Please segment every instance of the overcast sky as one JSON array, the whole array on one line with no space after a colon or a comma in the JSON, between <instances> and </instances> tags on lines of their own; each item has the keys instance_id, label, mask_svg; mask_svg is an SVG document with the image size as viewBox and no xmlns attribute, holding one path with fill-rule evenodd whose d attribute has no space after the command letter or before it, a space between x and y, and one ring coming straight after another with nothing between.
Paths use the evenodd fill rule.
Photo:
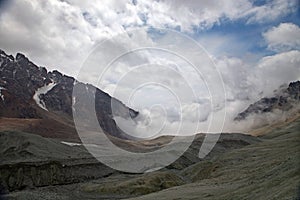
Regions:
<instances>
[{"instance_id":1,"label":"overcast sky","mask_svg":"<svg viewBox=\"0 0 300 200\"><path fill-rule=\"evenodd\" d=\"M144 0L108 0L94 1L72 0L13 0L0 2L0 48L10 54L14 55L18 52L22 52L38 65L44 66L51 70L56 69L66 74L77 77L81 67L87 60L98 45L121 34L125 35L116 40L119 44L119 48L155 46L162 43L172 45L172 36L167 34L162 37L157 28L168 28L186 36L204 48L204 50L190 57L203 63L201 70L211 82L215 81L215 88L221 87L219 80L209 70L210 65L214 65L224 81L226 109L222 101L212 104L212 96L222 99L217 91L210 91L205 85L206 81L196 76L194 71L184 61L173 55L163 52L146 50L142 52L137 52L122 58L106 72L103 79L97 86L142 112L147 117L152 108L152 115L159 115L157 123L161 121L161 112L170 127L177 126L176 122L182 117L187 116L185 120L192 124L196 121L204 122L197 131L206 130L208 120L212 113L216 113L225 108L228 114L226 118L231 118L251 103L264 96L271 95L272 91L284 83L300 79L300 23L299 4L297 0L228 0L224 1L214 0L158 0L154 1ZM176 103L176 99L168 89L178 92L175 96L184 97L189 96L189 90L185 88L190 83L192 90L196 90L196 97L186 98L181 99L181 112ZM109 53L116 53L108 43L106 50L100 50L99 58L106 61L109 57ZM191 46L187 45L182 39L175 43L180 46L180 53L191 52ZM156 77L152 81L161 85L147 85L139 88L135 83L144 83L145 77ZM91 71L84 80L95 84L100 75ZM132 66L144 65L149 64L142 70L132 71ZM143 28L131 36L125 32ZM200 110L200 115L195 115L195 110ZM133 89L137 93L131 95ZM209 56L211 63L206 60Z\"/></svg>"}]
</instances>

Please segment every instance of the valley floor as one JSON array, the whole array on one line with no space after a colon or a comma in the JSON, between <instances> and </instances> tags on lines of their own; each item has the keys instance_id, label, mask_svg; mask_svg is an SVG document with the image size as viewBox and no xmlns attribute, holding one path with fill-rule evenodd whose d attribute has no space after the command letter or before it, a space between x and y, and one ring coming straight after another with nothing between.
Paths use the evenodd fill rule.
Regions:
<instances>
[{"instance_id":1,"label":"valley floor","mask_svg":"<svg viewBox=\"0 0 300 200\"><path fill-rule=\"evenodd\" d=\"M207 159L195 162L186 167L179 162L179 168L173 167L158 171L144 174L128 174L110 171L105 168L96 168L100 170L104 170L101 176L92 180L82 180L77 183L63 184L49 186L35 187L14 190L7 194L3 195L3 199L70 199L74 200L78 199L122 199L127 198L139 200L168 199L178 200L183 199L260 199L265 200L270 199L299 199L300 173L300 117L298 119L284 126L272 130L268 133L256 138L241 135L229 136L225 136L216 147L215 153ZM249 144L229 149L222 151L229 145L237 144L242 141ZM0 179L3 174L4 168L4 164L0 170ZM188 153L184 159L186 160L190 157ZM50 144L54 145L53 140Z\"/></svg>"}]
</instances>

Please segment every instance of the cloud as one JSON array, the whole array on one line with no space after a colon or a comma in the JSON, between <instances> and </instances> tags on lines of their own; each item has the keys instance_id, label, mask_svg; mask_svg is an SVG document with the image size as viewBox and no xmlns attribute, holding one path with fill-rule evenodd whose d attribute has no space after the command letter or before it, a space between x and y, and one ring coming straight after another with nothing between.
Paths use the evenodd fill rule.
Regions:
<instances>
[{"instance_id":1,"label":"cloud","mask_svg":"<svg viewBox=\"0 0 300 200\"><path fill-rule=\"evenodd\" d=\"M84 19L79 8L70 5L65 2L55 1L11 1L4 13L1 13L0 24L1 28L0 31L1 37L0 42L0 46L11 53L22 52L28 56L34 61L41 65L45 65L51 69L59 69L66 73L73 75L80 64L80 59L83 59L93 42L92 41L93 38L102 37L96 31L92 31L90 26Z\"/></svg>"},{"instance_id":2,"label":"cloud","mask_svg":"<svg viewBox=\"0 0 300 200\"><path fill-rule=\"evenodd\" d=\"M291 23L282 23L277 26L278 27L273 27L267 31L263 33L263 36L266 41L268 45L268 49L273 50L271 51L279 52L286 51L294 49L300 50L300 30L299 26L296 25Z\"/></svg>"},{"instance_id":3,"label":"cloud","mask_svg":"<svg viewBox=\"0 0 300 200\"><path fill-rule=\"evenodd\" d=\"M252 98L251 95L252 95L254 91L253 84L250 79L251 75L252 73L253 75L253 67L251 70L251 67L241 59L233 57L228 57L224 56L224 57L216 59L215 60L217 66L222 76L224 83L225 83L227 100L229 101L236 100L248 100Z\"/></svg>"},{"instance_id":4,"label":"cloud","mask_svg":"<svg viewBox=\"0 0 300 200\"><path fill-rule=\"evenodd\" d=\"M78 68L96 43L117 34L133 28L144 26L149 27L154 26L172 28L179 28L184 32L192 32L196 29L206 30L216 24L220 24L223 18L233 21L240 19L249 18L254 22L259 21L265 18L263 14L267 16L274 16L268 20L291 13L296 6L296 1L268 1L265 5L256 6L248 0L228 1L221 2L216 0L212 1L195 1L191 0L185 1L152 1L140 0L133 3L131 0L122 1L110 0L104 0L100 2L74 0L70 1L66 0L62 1L56 0L49 1L43 0L30 0L18 1L14 0L7 3L6 7L1 11L0 24L0 43L1 47L10 53L15 53L21 51L27 55L34 61L40 65L53 69L57 68L70 75L74 75L78 72Z\"/></svg>"},{"instance_id":5,"label":"cloud","mask_svg":"<svg viewBox=\"0 0 300 200\"><path fill-rule=\"evenodd\" d=\"M257 68L254 74L255 77L254 80L259 88L263 91L265 95L269 95L276 89L281 85L287 83L292 82L290 81L300 80L300 51L296 50L284 52L262 58L257 65Z\"/></svg>"},{"instance_id":6,"label":"cloud","mask_svg":"<svg viewBox=\"0 0 300 200\"><path fill-rule=\"evenodd\" d=\"M226 1L210 0L199 1L191 0L182 1L180 0L166 0L150 2L145 0L137 1L137 9L142 13L148 25L158 27L167 27L174 28L178 27L182 31L191 32L195 29L205 30L211 28L212 26L220 24L222 20L227 19L225 20L233 21L241 19L245 19L248 24L269 22L275 20L288 14L296 11L297 4L297 0L282 0L268 1L263 5L257 6L253 4L253 1L243 0L230 0Z\"/></svg>"},{"instance_id":7,"label":"cloud","mask_svg":"<svg viewBox=\"0 0 300 200\"><path fill-rule=\"evenodd\" d=\"M221 2L217 0L209 1L200 1L188 0L183 2L178 0L174 1L163 0L150 2L145 0L139 0L134 2L130 0L121 1L111 0L95 1L66 0L62 1L56 0L49 1L45 0L30 0L18 1L14 0L7 3L5 9L1 10L0 25L0 32L1 36L0 41L1 48L13 54L20 51L29 56L32 60L40 65L44 65L51 69L58 69L65 73L72 75L76 75L79 67L92 49L94 45L112 36L137 27L152 27L150 26L173 28L184 32L193 33L199 29L205 31L215 25L221 24L223 19L235 22L236 20L245 19L252 23L267 21L271 21L275 19L286 15L295 11L297 4L297 0L271 1L267 1L265 5L255 6L252 1L244 0L233 1L233 0Z\"/></svg>"},{"instance_id":8,"label":"cloud","mask_svg":"<svg viewBox=\"0 0 300 200\"><path fill-rule=\"evenodd\" d=\"M241 126L237 125L233 122L233 118L240 112L246 109L248 105L258 100L262 97L272 95L273 91L283 84L291 81L300 79L300 52L296 50L285 52L261 58L256 64L248 63L239 58L225 56L218 58L214 58L217 68L221 74L225 85L226 93L226 104L212 105L210 97L202 87L194 87L203 99L193 99L191 93L189 93L184 81L180 75L187 78L188 82L199 86L201 83L187 72L189 68L180 61L171 56L163 53L157 54L149 52L149 58L145 62L154 62L154 65L145 66L140 70L134 71L126 70L122 71L121 69L128 69L128 61L125 66L123 62L116 62L119 64L110 69L113 71L106 78L110 77L114 74L118 76L117 80L125 74L130 74L124 82L113 81L109 83L109 87L114 86L112 92L118 88L118 91L112 94L127 103L128 96L133 94L136 84L141 85L149 79L152 82L159 83L170 88L176 95L189 98L181 98L182 110L174 109L180 107L177 102L172 93L167 90L161 89L159 84L157 87L141 87L139 91L135 91L134 95L133 102L129 101L128 105L142 111L141 116L145 115L140 119L139 123L143 125L141 129L137 129L136 133L148 133L144 135L152 135L151 130L161 130L158 126L164 128L162 133L169 134L175 134L181 122L192 127L196 126L199 121L197 132L205 132L209 130L213 133L213 129L208 129L209 121L213 124L222 123L223 118L222 111L226 110L227 116L224 127L224 131L228 131L237 130L241 131L247 126ZM203 71L207 78L214 84L213 87L220 87L220 82L216 79L211 79L209 71L205 73L204 66ZM150 106L158 104L164 109L153 112ZM191 134L192 128L188 128L180 134ZM195 56L201 62L202 58ZM181 114L184 119L179 119ZM177 75L176 72L182 72ZM150 118L152 123L148 122Z\"/></svg>"},{"instance_id":9,"label":"cloud","mask_svg":"<svg viewBox=\"0 0 300 200\"><path fill-rule=\"evenodd\" d=\"M300 80L300 51L296 50L286 52L278 53L271 56L266 56L262 58L256 63L254 65L246 62L238 58L225 56L220 58L215 58L216 65L221 73L225 84L226 92L226 106L222 108L225 109L227 114L223 130L228 132L233 131L247 131L261 124L261 120L255 120L255 116L249 120L241 123L237 123L233 121L234 117L240 112L246 109L251 104L263 97L270 97L274 95L274 90L278 89L280 86L293 81ZM270 113L263 116L272 121L279 118L274 117L279 113ZM212 124L222 122L221 115L219 115L217 110ZM201 125L199 131L201 131Z\"/></svg>"},{"instance_id":10,"label":"cloud","mask_svg":"<svg viewBox=\"0 0 300 200\"><path fill-rule=\"evenodd\" d=\"M281 17L283 17L289 14L290 13L296 12L299 5L299 2L296 0L275 0L271 1L266 1L266 4L264 4L260 6L254 6L243 14L243 16L248 16L247 22L251 24L256 23L261 23L273 21Z\"/></svg>"},{"instance_id":11,"label":"cloud","mask_svg":"<svg viewBox=\"0 0 300 200\"><path fill-rule=\"evenodd\" d=\"M131 106L127 98L134 90L138 91L132 106L140 110L143 116L140 120L141 128L136 133L140 133L150 116L152 124L148 129L161 126L161 121L166 121L166 131L172 134L179 124L180 111L175 96L165 90L172 88L176 95L182 98L182 113L186 126L193 129L197 118L201 121L198 132L207 130L208 123L214 113L213 123L222 123L222 112L226 103L221 100L211 105L211 97L205 84L205 80L209 81L211 87L217 91L221 91L222 83L212 73L214 66L208 63L207 55L199 54L184 41L179 41L174 37L157 37L164 34L156 31L151 27L163 27L179 30L190 35L194 35L208 30L223 23L240 23L256 24L271 23L280 18L294 12L297 7L297 0L281 0L267 1L262 5L257 5L251 0L230 0L226 1L212 0L197 1L193 0L161 0L155 1L139 0L135 1L127 0L122 1L114 0L91 1L73 0L27 0L19 1L15 0L8 2L5 9L1 10L0 19L0 46L9 53L23 52L34 62L76 77L81 65L96 45L116 35L121 37L118 42L104 49L107 54L96 55L100 63L96 60L90 60L91 70L82 77L84 81L93 83ZM272 56L256 58L257 63L249 63L235 55L227 56L242 51L242 41L249 44L257 38L244 40L245 35L237 40L235 34L229 35L221 31L220 34L209 33L199 41L206 45L212 53L218 55L210 55L214 60L223 78L227 94L226 109L229 114L228 125L232 117L250 103L260 98L259 93L265 95L269 94L280 85L299 78L299 26L289 23L283 23L263 33L264 38L268 44L267 48L275 52ZM141 45L150 47L157 43L178 46L182 55L186 54L201 67L202 80L197 74L187 63L177 57L162 52L146 51L133 53L122 58L112 65L103 78L103 82L97 83L102 62L106 63L127 50ZM141 90L137 90L136 85L147 80L167 86L163 89L155 86L148 86ZM125 34L126 32L141 27L148 28L136 35ZM165 110L155 109L150 113L152 106L159 103ZM196 97L193 96L185 81L189 82L196 93ZM133 72L135 66L146 65L144 69ZM222 95L215 91L215 99ZM118 84L122 77L122 84ZM131 76L122 76L131 73ZM264 26L260 25L262 31Z\"/></svg>"},{"instance_id":12,"label":"cloud","mask_svg":"<svg viewBox=\"0 0 300 200\"><path fill-rule=\"evenodd\" d=\"M175 107L166 107L162 105L158 104L154 104L151 108L147 108L140 110L139 116L133 120L117 117L114 118L118 126L125 132L130 135L141 138L147 138L156 137L162 135L192 135L200 130L206 132L208 129L208 125L207 120L211 112L209 102L206 104L193 103L191 104L185 104L181 105L181 111ZM203 122L201 129L198 129L198 125Z\"/></svg>"}]
</instances>

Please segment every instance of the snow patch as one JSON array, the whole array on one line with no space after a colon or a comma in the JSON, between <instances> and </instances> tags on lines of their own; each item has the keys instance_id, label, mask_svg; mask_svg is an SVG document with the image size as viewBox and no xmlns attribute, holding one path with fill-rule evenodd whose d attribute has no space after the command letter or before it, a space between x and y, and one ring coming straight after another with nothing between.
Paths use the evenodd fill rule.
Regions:
<instances>
[{"instance_id":1,"label":"snow patch","mask_svg":"<svg viewBox=\"0 0 300 200\"><path fill-rule=\"evenodd\" d=\"M14 70L13 71L13 79L15 79L15 75L17 71L16 69Z\"/></svg>"},{"instance_id":2,"label":"snow patch","mask_svg":"<svg viewBox=\"0 0 300 200\"><path fill-rule=\"evenodd\" d=\"M69 146L80 146L83 144L77 143L73 143L69 142L61 141L61 143Z\"/></svg>"},{"instance_id":3,"label":"snow patch","mask_svg":"<svg viewBox=\"0 0 300 200\"><path fill-rule=\"evenodd\" d=\"M27 73L27 77L30 77L30 74L28 68L26 71Z\"/></svg>"},{"instance_id":4,"label":"snow patch","mask_svg":"<svg viewBox=\"0 0 300 200\"><path fill-rule=\"evenodd\" d=\"M39 107L47 111L48 111L43 100L40 99L40 95L45 94L51 90L51 89L57 84L53 82L54 83L49 83L49 84L37 89L37 90L34 95L33 98Z\"/></svg>"},{"instance_id":5,"label":"snow patch","mask_svg":"<svg viewBox=\"0 0 300 200\"><path fill-rule=\"evenodd\" d=\"M90 147L97 148L101 148L101 146L96 144L89 144L75 143L69 142L61 141L61 143L69 146L81 146Z\"/></svg>"},{"instance_id":6,"label":"snow patch","mask_svg":"<svg viewBox=\"0 0 300 200\"><path fill-rule=\"evenodd\" d=\"M0 97L2 100L3 102L4 100L4 96L1 92L1 90L6 90L6 88L0 86Z\"/></svg>"},{"instance_id":7,"label":"snow patch","mask_svg":"<svg viewBox=\"0 0 300 200\"><path fill-rule=\"evenodd\" d=\"M4 58L9 59L7 60L13 61L10 57L2 54L0 54L1 57Z\"/></svg>"},{"instance_id":8,"label":"snow patch","mask_svg":"<svg viewBox=\"0 0 300 200\"><path fill-rule=\"evenodd\" d=\"M72 98L72 101L73 107L76 103L76 97L74 95Z\"/></svg>"}]
</instances>

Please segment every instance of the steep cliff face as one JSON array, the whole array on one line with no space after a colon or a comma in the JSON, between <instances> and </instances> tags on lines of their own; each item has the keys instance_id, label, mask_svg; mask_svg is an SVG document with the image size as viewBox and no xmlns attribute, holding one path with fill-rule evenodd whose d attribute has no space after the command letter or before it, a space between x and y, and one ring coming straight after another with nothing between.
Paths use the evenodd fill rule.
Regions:
<instances>
[{"instance_id":1,"label":"steep cliff face","mask_svg":"<svg viewBox=\"0 0 300 200\"><path fill-rule=\"evenodd\" d=\"M55 123L66 124L71 132L75 132L72 114L72 95L74 84L82 85L85 89L82 93L82 95L88 95L91 90L95 91L95 109L100 125L105 132L111 135L122 138L126 138L126 136L117 126L112 116L111 104L112 100L118 103L121 112L115 114L124 117L129 117L133 118L137 116L138 112L134 111L123 104L119 101L111 97L106 93L90 84L85 84L77 81L72 77L67 76L55 70L50 72L43 67L38 67L22 54L18 53L15 58L11 55L7 55L4 51L0 50L0 117L13 118L38 119L55 121Z\"/></svg>"},{"instance_id":2,"label":"steep cliff face","mask_svg":"<svg viewBox=\"0 0 300 200\"><path fill-rule=\"evenodd\" d=\"M299 111L300 101L300 81L295 81L297 82L291 82L288 86L288 87L281 88L275 92L273 97L265 97L251 105L244 111L238 114L235 120L239 121L245 119L249 116L255 114L267 113L272 112L276 109L281 111L288 112L292 110L298 109Z\"/></svg>"}]
</instances>

